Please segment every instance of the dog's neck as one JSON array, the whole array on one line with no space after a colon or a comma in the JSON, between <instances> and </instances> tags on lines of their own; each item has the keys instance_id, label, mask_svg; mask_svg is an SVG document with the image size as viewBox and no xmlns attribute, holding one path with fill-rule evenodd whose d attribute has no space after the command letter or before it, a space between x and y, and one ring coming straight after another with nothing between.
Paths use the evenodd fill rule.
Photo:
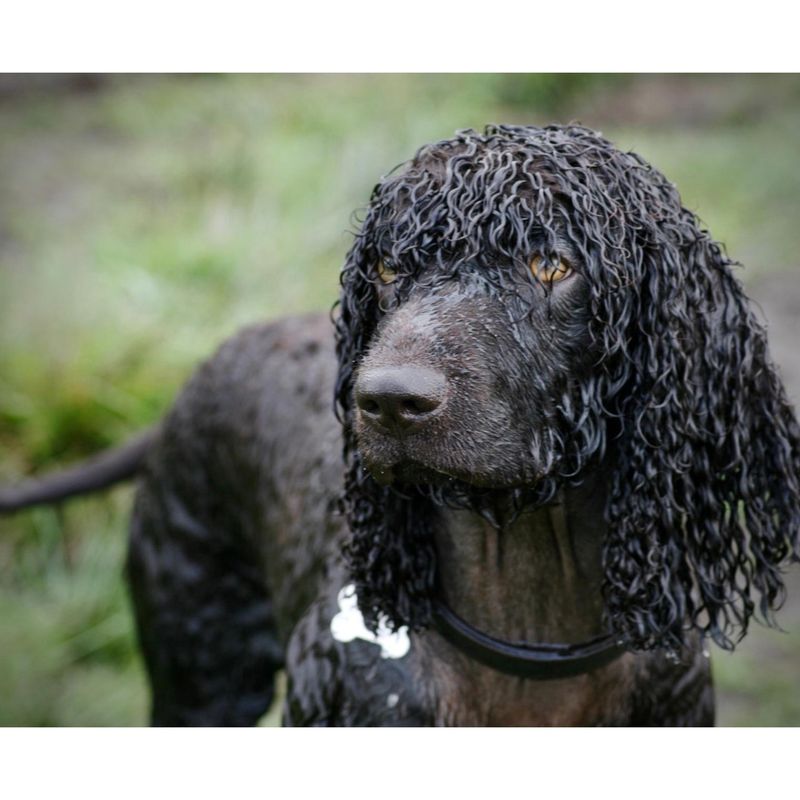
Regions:
<instances>
[{"instance_id":1,"label":"dog's neck","mask_svg":"<svg viewBox=\"0 0 800 800\"><path fill-rule=\"evenodd\" d=\"M544 642L580 642L603 633L601 586L602 581L601 548L605 528L603 517L605 490L601 480L591 475L580 487L564 490L558 498L559 504L524 513L508 526L498 530L477 514L466 511L445 511L436 534L441 597L455 613L476 628L495 637L511 641Z\"/></svg>"}]
</instances>

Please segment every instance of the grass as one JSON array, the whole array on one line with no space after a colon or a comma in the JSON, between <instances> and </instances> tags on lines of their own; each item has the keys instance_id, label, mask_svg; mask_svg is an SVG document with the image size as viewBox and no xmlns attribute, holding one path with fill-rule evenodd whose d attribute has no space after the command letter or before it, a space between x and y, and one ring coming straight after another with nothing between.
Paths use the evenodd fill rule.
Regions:
<instances>
[{"instance_id":1,"label":"grass","mask_svg":"<svg viewBox=\"0 0 800 800\"><path fill-rule=\"evenodd\" d=\"M329 307L337 292L337 275L353 224L351 213L365 202L377 177L407 157L422 143L491 121L533 123L578 117L651 160L680 186L685 200L748 267L748 281L798 265L796 220L800 217L800 170L795 133L800 116L796 87L781 79L715 79L713 91L732 97L725 111L699 125L676 115L653 125L634 125L624 114L609 118L598 98L634 96L647 81L598 78L584 81L508 76L297 76L112 77L98 93L28 94L0 103L0 482L56 466L121 440L160 417L196 362L242 324L282 314ZM0 522L0 725L139 725L146 720L146 689L121 575L130 488L77 502L59 511L43 508ZM765 633L767 643L740 655L715 657L715 675L722 692L721 719L732 724L799 724L800 704L795 687L800 637Z\"/></svg>"}]
</instances>

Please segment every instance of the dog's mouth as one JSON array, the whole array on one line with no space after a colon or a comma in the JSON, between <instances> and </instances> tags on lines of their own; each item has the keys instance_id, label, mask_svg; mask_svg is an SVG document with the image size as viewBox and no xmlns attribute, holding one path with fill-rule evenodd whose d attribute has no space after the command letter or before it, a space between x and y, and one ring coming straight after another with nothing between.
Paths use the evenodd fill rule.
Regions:
<instances>
[{"instance_id":1,"label":"dog's mouth","mask_svg":"<svg viewBox=\"0 0 800 800\"><path fill-rule=\"evenodd\" d=\"M367 469L375 480L382 485L400 484L409 485L445 485L450 484L457 480L464 480L464 476L449 473L411 459L404 459L389 465L367 464Z\"/></svg>"},{"instance_id":2,"label":"dog's mouth","mask_svg":"<svg viewBox=\"0 0 800 800\"><path fill-rule=\"evenodd\" d=\"M452 486L456 484L467 484L478 489L511 489L523 486L529 486L543 476L508 476L480 474L470 470L447 466L434 465L411 458L404 457L392 462L378 462L365 458L364 463L371 476L380 484L386 486Z\"/></svg>"},{"instance_id":3,"label":"dog's mouth","mask_svg":"<svg viewBox=\"0 0 800 800\"><path fill-rule=\"evenodd\" d=\"M525 445L527 439L520 436L518 441L500 441L465 430L458 436L438 436L435 431L406 438L383 435L376 429L359 424L355 430L362 463L375 481L384 486L451 486L457 483L477 488L506 490L521 487L531 487L544 477L544 471Z\"/></svg>"}]
</instances>

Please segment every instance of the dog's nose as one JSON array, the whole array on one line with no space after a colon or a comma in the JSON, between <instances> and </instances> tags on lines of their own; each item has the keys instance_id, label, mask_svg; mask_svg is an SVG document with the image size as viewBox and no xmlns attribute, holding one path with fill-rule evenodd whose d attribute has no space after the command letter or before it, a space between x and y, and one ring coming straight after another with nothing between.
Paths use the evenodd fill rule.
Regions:
<instances>
[{"instance_id":1,"label":"dog's nose","mask_svg":"<svg viewBox=\"0 0 800 800\"><path fill-rule=\"evenodd\" d=\"M414 432L425 424L443 403L446 387L446 379L440 372L423 367L402 366L375 368L360 371L355 388L356 403L364 419L372 424L376 424L396 434L406 434Z\"/></svg>"}]
</instances>

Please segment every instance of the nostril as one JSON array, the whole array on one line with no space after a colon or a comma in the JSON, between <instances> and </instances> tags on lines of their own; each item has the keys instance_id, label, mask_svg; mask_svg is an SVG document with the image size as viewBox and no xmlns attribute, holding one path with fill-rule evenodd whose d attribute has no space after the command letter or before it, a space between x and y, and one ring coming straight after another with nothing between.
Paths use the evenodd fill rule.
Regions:
<instances>
[{"instance_id":1,"label":"nostril","mask_svg":"<svg viewBox=\"0 0 800 800\"><path fill-rule=\"evenodd\" d=\"M379 415L381 411L379 404L374 400L370 398L362 398L358 404L362 411L371 415Z\"/></svg>"},{"instance_id":2,"label":"nostril","mask_svg":"<svg viewBox=\"0 0 800 800\"><path fill-rule=\"evenodd\" d=\"M439 399L422 397L408 397L401 400L399 404L401 411L411 415L417 416L426 414L431 412L437 408L439 404Z\"/></svg>"},{"instance_id":3,"label":"nostril","mask_svg":"<svg viewBox=\"0 0 800 800\"><path fill-rule=\"evenodd\" d=\"M407 398L402 400L401 400L399 404L402 411L412 414L420 414L420 409L417 402L411 398Z\"/></svg>"}]
</instances>

